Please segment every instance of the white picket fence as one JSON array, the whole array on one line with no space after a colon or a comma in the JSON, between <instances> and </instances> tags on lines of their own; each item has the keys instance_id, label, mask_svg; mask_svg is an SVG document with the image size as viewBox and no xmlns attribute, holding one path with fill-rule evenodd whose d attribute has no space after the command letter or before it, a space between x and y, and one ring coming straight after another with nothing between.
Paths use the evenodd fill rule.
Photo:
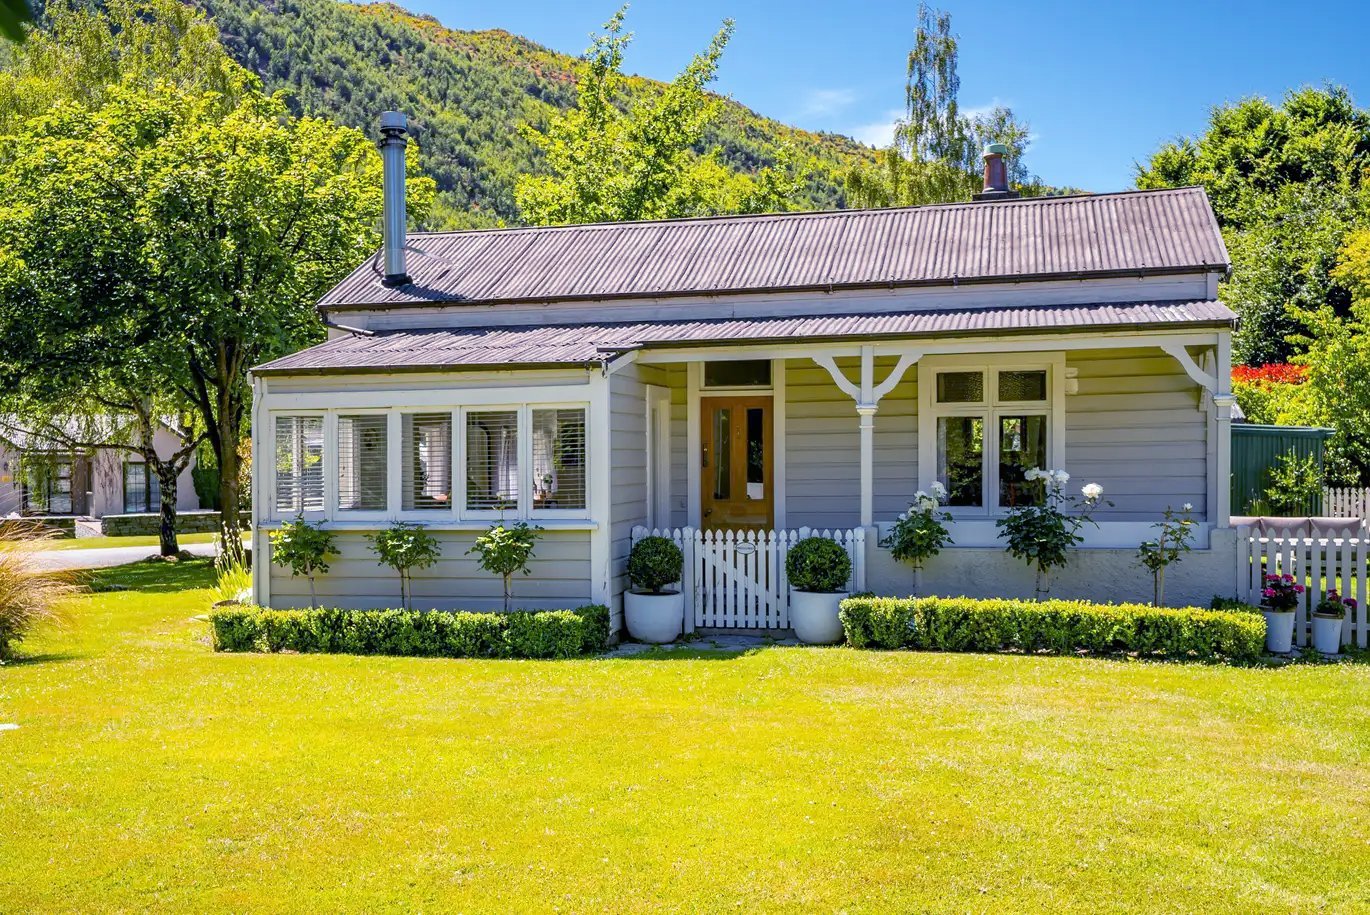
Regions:
<instances>
[{"instance_id":1,"label":"white picket fence","mask_svg":"<svg viewBox=\"0 0 1370 915\"><path fill-rule=\"evenodd\" d=\"M648 536L660 536L672 540L682 551L685 559L682 586L687 598L687 628L756 629L789 629L789 590L785 567L789 549L800 540L815 536L836 541L845 548L852 560L852 573L847 589L858 592L865 589L865 531L859 528L850 530L722 531L687 528L649 530L641 525L632 530L632 544Z\"/></svg>"},{"instance_id":2,"label":"white picket fence","mask_svg":"<svg viewBox=\"0 0 1370 915\"><path fill-rule=\"evenodd\" d=\"M1329 517L1352 517L1360 519L1362 527L1366 526L1366 520L1370 512L1370 488L1360 487L1352 487L1346 488L1331 487L1323 489L1323 504L1322 515Z\"/></svg>"},{"instance_id":3,"label":"white picket fence","mask_svg":"<svg viewBox=\"0 0 1370 915\"><path fill-rule=\"evenodd\" d=\"M1334 588L1343 596L1356 599L1357 608L1345 616L1341 644L1366 647L1370 632L1367 620L1367 565L1370 558L1370 544L1362 527L1334 529L1307 524L1296 528L1271 529L1259 524L1237 526L1238 541L1237 562L1238 597L1254 605L1260 605L1264 574L1288 574L1305 587L1304 599L1296 609L1295 626L1296 645L1308 644L1310 614L1326 590Z\"/></svg>"}]
</instances>

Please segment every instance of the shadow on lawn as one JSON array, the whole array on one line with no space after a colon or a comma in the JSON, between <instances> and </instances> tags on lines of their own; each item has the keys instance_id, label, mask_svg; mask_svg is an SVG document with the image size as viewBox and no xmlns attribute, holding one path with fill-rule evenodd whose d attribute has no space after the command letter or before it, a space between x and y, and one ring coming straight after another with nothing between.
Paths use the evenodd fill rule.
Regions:
<instances>
[{"instance_id":1,"label":"shadow on lawn","mask_svg":"<svg viewBox=\"0 0 1370 915\"><path fill-rule=\"evenodd\" d=\"M168 593L212 587L215 575L212 559L194 558L170 562L159 560L145 560L104 569L90 571L82 574L81 580L93 593L108 593L126 591L144 593Z\"/></svg>"}]
</instances>

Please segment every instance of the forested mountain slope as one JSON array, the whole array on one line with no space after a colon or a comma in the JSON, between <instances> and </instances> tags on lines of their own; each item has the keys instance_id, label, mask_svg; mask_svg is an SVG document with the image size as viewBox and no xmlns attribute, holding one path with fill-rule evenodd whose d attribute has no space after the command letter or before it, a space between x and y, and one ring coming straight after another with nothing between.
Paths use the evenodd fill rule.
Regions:
<instances>
[{"instance_id":1,"label":"forested mountain slope","mask_svg":"<svg viewBox=\"0 0 1370 915\"><path fill-rule=\"evenodd\" d=\"M542 126L552 111L573 105L575 94L575 59L502 31L460 32L391 4L356 5L335 0L192 0L213 16L232 55L262 76L269 89L288 88L298 110L369 130L382 109L407 111L416 127L423 167L438 182L439 198L428 221L428 228L483 226L519 221L513 195L515 176L541 167L535 150L517 132L520 121ZM729 103L705 143L719 146L724 163L747 173L772 163L779 143L791 143L809 172L804 208L827 209L843 206L842 174L846 164L874 153L847 137L803 131L760 116L739 104ZM655 92L661 84L635 77L629 82L633 94ZM613 12L609 7L586 17Z\"/></svg>"}]
</instances>

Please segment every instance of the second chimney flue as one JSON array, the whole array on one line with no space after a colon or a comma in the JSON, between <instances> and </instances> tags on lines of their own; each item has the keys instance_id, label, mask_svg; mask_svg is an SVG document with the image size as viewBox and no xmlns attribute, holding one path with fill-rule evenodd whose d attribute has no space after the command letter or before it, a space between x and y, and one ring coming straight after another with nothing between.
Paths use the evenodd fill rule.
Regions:
<instances>
[{"instance_id":1,"label":"second chimney flue","mask_svg":"<svg viewBox=\"0 0 1370 915\"><path fill-rule=\"evenodd\" d=\"M1008 147L1000 142L986 145L983 153L984 165L983 191L973 196L976 201L1009 199L1019 197L1018 193L1009 189L1006 157L1008 153Z\"/></svg>"},{"instance_id":2,"label":"second chimney flue","mask_svg":"<svg viewBox=\"0 0 1370 915\"><path fill-rule=\"evenodd\" d=\"M382 156L383 172L383 260L384 272L382 283L387 286L401 286L411 281L406 271L406 248L407 220L405 189L405 150L408 132L406 115L395 110L381 113L380 122L381 139L378 144Z\"/></svg>"}]
</instances>

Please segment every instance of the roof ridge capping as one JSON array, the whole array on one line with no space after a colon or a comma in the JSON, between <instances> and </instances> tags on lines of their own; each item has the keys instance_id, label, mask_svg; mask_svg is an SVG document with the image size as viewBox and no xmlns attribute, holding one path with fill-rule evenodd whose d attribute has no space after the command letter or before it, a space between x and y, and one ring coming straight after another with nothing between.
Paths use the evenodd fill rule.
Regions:
<instances>
[{"instance_id":1,"label":"roof ridge capping","mask_svg":"<svg viewBox=\"0 0 1370 915\"><path fill-rule=\"evenodd\" d=\"M840 218L871 214L902 213L943 209L971 208L976 209L1088 201L1146 195L1166 195L1198 191L1207 200L1206 189L1200 185L1186 185L1173 188L1143 189L1138 188L1103 192L1086 192L977 201L957 201L894 207L868 207L821 210L802 210L762 213L716 214L702 216L628 220L614 222L574 223L546 226L524 225L411 232L409 238L422 238L525 233L552 233L581 230L611 230L624 227L745 221L778 220L805 218Z\"/></svg>"}]
</instances>

